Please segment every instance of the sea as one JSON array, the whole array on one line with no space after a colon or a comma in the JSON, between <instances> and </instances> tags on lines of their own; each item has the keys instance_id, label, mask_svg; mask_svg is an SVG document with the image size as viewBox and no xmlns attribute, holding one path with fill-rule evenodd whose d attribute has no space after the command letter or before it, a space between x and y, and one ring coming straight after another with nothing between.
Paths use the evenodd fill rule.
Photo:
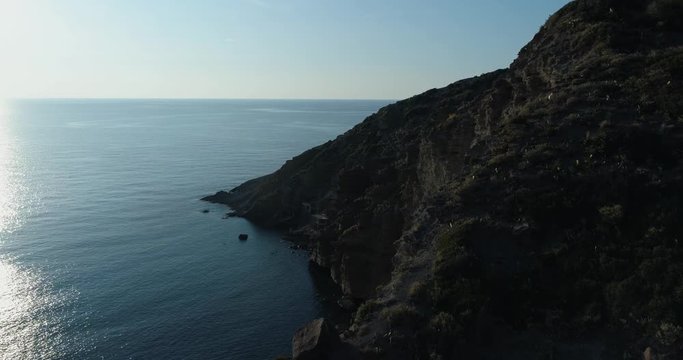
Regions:
<instances>
[{"instance_id":1,"label":"sea","mask_svg":"<svg viewBox=\"0 0 683 360\"><path fill-rule=\"evenodd\" d=\"M292 249L278 232L258 227L243 218L224 218L228 207L199 201L201 197L275 171L287 160L309 148L335 138L390 101L320 100L118 100L31 99L0 102L0 359L270 359L291 353L291 335L304 323L336 311L334 287L320 270L309 264L306 252ZM250 235L247 241L237 240L241 232Z\"/></svg>"}]
</instances>

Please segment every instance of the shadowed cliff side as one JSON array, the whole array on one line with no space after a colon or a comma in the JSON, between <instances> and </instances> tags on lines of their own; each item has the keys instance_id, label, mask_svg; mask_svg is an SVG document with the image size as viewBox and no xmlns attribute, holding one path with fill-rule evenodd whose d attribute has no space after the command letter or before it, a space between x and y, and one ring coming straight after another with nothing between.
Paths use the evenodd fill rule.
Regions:
<instances>
[{"instance_id":1,"label":"shadowed cliff side","mask_svg":"<svg viewBox=\"0 0 683 360\"><path fill-rule=\"evenodd\" d=\"M354 323L342 337L362 351L365 358L641 359L645 350L658 359L678 359L683 353L683 166L683 0L634 1L576 0L552 16L509 68L432 90L384 108L338 138L295 157L276 172L204 199L229 204L238 214L265 226L282 228L307 239L313 261L326 268L347 295L367 301L356 311Z\"/></svg>"}]
</instances>

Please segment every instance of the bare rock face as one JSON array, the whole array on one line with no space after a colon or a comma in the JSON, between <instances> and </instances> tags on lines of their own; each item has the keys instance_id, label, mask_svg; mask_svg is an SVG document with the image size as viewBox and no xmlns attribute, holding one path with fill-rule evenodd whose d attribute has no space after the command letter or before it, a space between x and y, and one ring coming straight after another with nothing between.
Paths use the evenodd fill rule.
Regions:
<instances>
[{"instance_id":1,"label":"bare rock face","mask_svg":"<svg viewBox=\"0 0 683 360\"><path fill-rule=\"evenodd\" d=\"M654 352L651 347L647 347L645 351L643 353L643 360L656 360L656 355L655 357Z\"/></svg>"},{"instance_id":2,"label":"bare rock face","mask_svg":"<svg viewBox=\"0 0 683 360\"><path fill-rule=\"evenodd\" d=\"M292 342L292 354L294 360L320 360L329 359L332 353L339 348L340 340L332 325L326 320L322 318L313 321L307 324L298 330L293 337Z\"/></svg>"},{"instance_id":3,"label":"bare rock face","mask_svg":"<svg viewBox=\"0 0 683 360\"><path fill-rule=\"evenodd\" d=\"M643 357L643 348L650 345L659 359L683 359L683 182L683 0L575 0L552 15L510 67L434 89L383 108L340 137L296 156L275 173L250 181L214 197L257 224L284 229L307 239L312 260L327 269L349 298L368 300L358 308L346 338L368 358L415 359L441 358L512 359L634 359ZM316 345L328 326L319 321L297 336L298 349L325 349Z\"/></svg>"}]
</instances>

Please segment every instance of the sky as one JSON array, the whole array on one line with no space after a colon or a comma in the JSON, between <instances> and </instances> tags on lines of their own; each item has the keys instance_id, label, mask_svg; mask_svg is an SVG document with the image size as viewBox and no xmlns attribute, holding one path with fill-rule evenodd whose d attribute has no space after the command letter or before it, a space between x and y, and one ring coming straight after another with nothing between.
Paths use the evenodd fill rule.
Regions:
<instances>
[{"instance_id":1,"label":"sky","mask_svg":"<svg viewBox=\"0 0 683 360\"><path fill-rule=\"evenodd\" d=\"M203 98L402 99L435 87L441 87L460 79L507 67L550 15L570 1L563 0L181 0L0 0L0 98Z\"/></svg>"}]
</instances>

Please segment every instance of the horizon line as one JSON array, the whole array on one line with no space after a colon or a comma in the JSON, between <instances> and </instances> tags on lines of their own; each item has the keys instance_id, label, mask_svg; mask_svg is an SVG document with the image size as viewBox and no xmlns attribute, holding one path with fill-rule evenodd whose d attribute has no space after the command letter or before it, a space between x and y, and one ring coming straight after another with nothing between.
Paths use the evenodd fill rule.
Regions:
<instances>
[{"instance_id":1,"label":"horizon line","mask_svg":"<svg viewBox=\"0 0 683 360\"><path fill-rule=\"evenodd\" d=\"M399 101L402 99L360 98L266 98L243 98L237 97L233 98L223 97L208 97L204 98L200 97L9 97L1 100L86 100L259 100L280 101L284 100L301 101Z\"/></svg>"}]
</instances>

